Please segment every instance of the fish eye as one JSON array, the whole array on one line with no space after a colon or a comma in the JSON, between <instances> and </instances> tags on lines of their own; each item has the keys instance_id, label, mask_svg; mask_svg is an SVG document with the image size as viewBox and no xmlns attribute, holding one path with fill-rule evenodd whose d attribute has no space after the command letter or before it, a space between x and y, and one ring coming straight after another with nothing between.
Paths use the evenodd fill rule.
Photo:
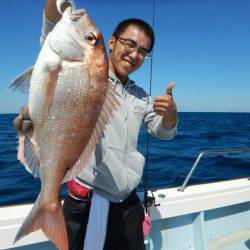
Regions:
<instances>
[{"instance_id":1,"label":"fish eye","mask_svg":"<svg viewBox=\"0 0 250 250\"><path fill-rule=\"evenodd\" d=\"M85 38L88 44L95 46L98 44L98 41L95 35L91 32L92 33L87 34Z\"/></svg>"}]
</instances>

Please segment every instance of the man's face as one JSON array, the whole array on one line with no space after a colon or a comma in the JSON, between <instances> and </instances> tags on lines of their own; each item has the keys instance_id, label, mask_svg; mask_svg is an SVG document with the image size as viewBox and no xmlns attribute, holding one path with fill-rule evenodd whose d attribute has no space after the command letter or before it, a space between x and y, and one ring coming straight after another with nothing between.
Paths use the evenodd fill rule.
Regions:
<instances>
[{"instance_id":1,"label":"man's face","mask_svg":"<svg viewBox=\"0 0 250 250\"><path fill-rule=\"evenodd\" d=\"M127 79L127 76L139 68L142 64L144 60L144 56L136 50L130 51L127 47L126 49L125 41L131 42L131 44L137 44L137 49L139 48L140 51L149 51L150 46L151 42L150 38L142 31L136 26L130 25L124 32L119 35L119 38L110 37L108 46L111 51L109 57L109 66L111 70L119 77L123 79Z\"/></svg>"}]
</instances>

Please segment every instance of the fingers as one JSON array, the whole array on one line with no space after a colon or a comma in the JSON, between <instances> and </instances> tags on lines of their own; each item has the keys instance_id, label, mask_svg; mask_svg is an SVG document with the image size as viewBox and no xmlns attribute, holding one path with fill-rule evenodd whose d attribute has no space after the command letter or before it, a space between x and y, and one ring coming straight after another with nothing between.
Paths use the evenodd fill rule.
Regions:
<instances>
[{"instance_id":1,"label":"fingers","mask_svg":"<svg viewBox=\"0 0 250 250\"><path fill-rule=\"evenodd\" d=\"M155 113L162 115L167 113L169 109L172 109L170 108L174 105L172 103L162 102L155 102L153 105L153 109Z\"/></svg>"},{"instance_id":2,"label":"fingers","mask_svg":"<svg viewBox=\"0 0 250 250\"><path fill-rule=\"evenodd\" d=\"M31 120L23 120L22 127L22 132L25 133L31 132L33 129L33 124Z\"/></svg>"},{"instance_id":3,"label":"fingers","mask_svg":"<svg viewBox=\"0 0 250 250\"><path fill-rule=\"evenodd\" d=\"M163 96L159 96L155 97L155 102L169 102L173 100L173 97L169 95L165 95Z\"/></svg>"},{"instance_id":4,"label":"fingers","mask_svg":"<svg viewBox=\"0 0 250 250\"><path fill-rule=\"evenodd\" d=\"M159 115L162 116L166 113L166 109L165 108L157 107L158 108L154 108L154 112Z\"/></svg>"},{"instance_id":5,"label":"fingers","mask_svg":"<svg viewBox=\"0 0 250 250\"><path fill-rule=\"evenodd\" d=\"M170 83L167 88L166 92L164 96L159 96L155 98L155 101L172 101L173 99L173 95L172 91L173 93L173 88L175 85L175 83L174 82L170 82Z\"/></svg>"},{"instance_id":6,"label":"fingers","mask_svg":"<svg viewBox=\"0 0 250 250\"><path fill-rule=\"evenodd\" d=\"M153 107L156 108L167 108L170 104L170 102L162 102L156 101L155 103L154 101Z\"/></svg>"},{"instance_id":7,"label":"fingers","mask_svg":"<svg viewBox=\"0 0 250 250\"><path fill-rule=\"evenodd\" d=\"M31 120L24 120L22 114L20 113L15 119L13 122L13 125L17 132L26 133L31 132L31 131L33 128L33 124Z\"/></svg>"},{"instance_id":8,"label":"fingers","mask_svg":"<svg viewBox=\"0 0 250 250\"><path fill-rule=\"evenodd\" d=\"M172 81L168 86L166 91L166 95L168 95L172 96L172 92L173 88L175 85L174 81L173 83Z\"/></svg>"},{"instance_id":9,"label":"fingers","mask_svg":"<svg viewBox=\"0 0 250 250\"><path fill-rule=\"evenodd\" d=\"M28 106L26 106L21 109L21 113L23 118L23 120L31 120L31 118L29 112Z\"/></svg>"},{"instance_id":10,"label":"fingers","mask_svg":"<svg viewBox=\"0 0 250 250\"><path fill-rule=\"evenodd\" d=\"M30 117L28 107L26 106L22 108L20 113L15 119L13 122L13 125L17 132L23 133L27 133L32 131L33 129L33 124Z\"/></svg>"},{"instance_id":11,"label":"fingers","mask_svg":"<svg viewBox=\"0 0 250 250\"><path fill-rule=\"evenodd\" d=\"M154 101L153 106L154 110L156 108L161 108L168 109L169 105L171 105L173 103L173 99L172 96L168 95L163 95L165 96L157 96Z\"/></svg>"},{"instance_id":12,"label":"fingers","mask_svg":"<svg viewBox=\"0 0 250 250\"><path fill-rule=\"evenodd\" d=\"M166 113L169 108L170 104L171 106L170 102L167 101L155 101L153 105L153 109L155 113L162 116ZM165 100L167 98L163 99ZM160 97L159 99L161 99Z\"/></svg>"},{"instance_id":13,"label":"fingers","mask_svg":"<svg viewBox=\"0 0 250 250\"><path fill-rule=\"evenodd\" d=\"M20 114L14 119L13 124L13 125L16 130L16 131L21 132L22 130L22 123L23 121L22 114Z\"/></svg>"},{"instance_id":14,"label":"fingers","mask_svg":"<svg viewBox=\"0 0 250 250\"><path fill-rule=\"evenodd\" d=\"M165 95L161 96L157 96L154 101L153 108L154 112L157 114L162 116L176 112L176 105L173 99L172 95L173 87L176 85L174 84L176 83L172 82L168 85Z\"/></svg>"}]
</instances>

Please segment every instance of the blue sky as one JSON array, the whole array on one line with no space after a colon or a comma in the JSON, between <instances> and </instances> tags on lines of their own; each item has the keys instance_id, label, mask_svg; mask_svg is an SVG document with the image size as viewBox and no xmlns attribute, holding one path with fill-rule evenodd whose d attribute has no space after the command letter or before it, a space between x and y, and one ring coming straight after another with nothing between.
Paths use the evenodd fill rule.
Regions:
<instances>
[{"instance_id":1,"label":"blue sky","mask_svg":"<svg viewBox=\"0 0 250 250\"><path fill-rule=\"evenodd\" d=\"M155 27L156 41L154 51L152 96L164 94L169 81L176 81L173 93L179 111L216 111L250 112L250 0L241 0L156 0L155 18ZM12 92L7 90L10 81L26 69L34 64L40 49L39 41L42 18L42 10L46 1L22 0L1 1L0 16L1 43L0 50L0 113L14 113L19 111L20 107L25 105L28 99L27 95ZM119 21L128 18L135 17L143 19L152 24L152 1L148 0L130 1L132 0L121 1L107 0L86 0L82 1L78 0L76 6L86 8L96 25L102 32L106 41ZM144 66L130 77L140 85L149 91L150 61L145 61Z\"/></svg>"}]
</instances>

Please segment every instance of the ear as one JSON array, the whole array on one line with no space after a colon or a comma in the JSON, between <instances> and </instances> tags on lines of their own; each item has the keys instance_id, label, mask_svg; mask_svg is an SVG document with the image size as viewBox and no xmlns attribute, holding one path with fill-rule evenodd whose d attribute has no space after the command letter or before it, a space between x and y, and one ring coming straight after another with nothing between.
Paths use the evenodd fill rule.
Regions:
<instances>
[{"instance_id":1,"label":"ear","mask_svg":"<svg viewBox=\"0 0 250 250\"><path fill-rule=\"evenodd\" d=\"M115 37L113 36L112 35L109 39L108 43L108 47L111 51L114 47L115 41Z\"/></svg>"}]
</instances>

